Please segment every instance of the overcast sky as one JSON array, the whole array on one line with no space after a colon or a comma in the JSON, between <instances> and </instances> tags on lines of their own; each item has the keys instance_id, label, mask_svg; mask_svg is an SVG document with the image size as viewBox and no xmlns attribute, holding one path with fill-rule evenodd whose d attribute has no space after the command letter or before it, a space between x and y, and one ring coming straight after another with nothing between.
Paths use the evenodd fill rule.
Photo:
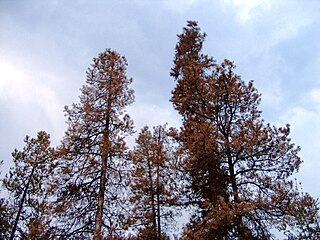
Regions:
<instances>
[{"instance_id":1,"label":"overcast sky","mask_svg":"<svg viewBox=\"0 0 320 240\"><path fill-rule=\"evenodd\" d=\"M94 57L107 48L111 48L126 56L128 63L128 76L133 78L133 87L136 92L136 103L129 109L138 131L145 124L151 125L167 123L171 126L178 126L180 121L169 101L175 83L169 75L177 37L188 20L196 20L203 31L208 34L204 50L208 54L214 56L219 63L225 58L233 60L237 66L236 72L246 81L253 79L256 87L262 95L261 109L264 120L279 127L290 122L292 141L303 148L300 155L304 161L297 177L304 189L315 197L320 197L320 30L320 1L316 0L193 0L141 0L71 1L40 1L0 0L0 158L6 161L1 171L6 172L11 163L10 153L16 148L22 148L25 135L36 136L37 131L46 130L51 136L53 145L58 145L66 128L63 107L78 101L79 89L85 82L85 72Z\"/></svg>"}]
</instances>

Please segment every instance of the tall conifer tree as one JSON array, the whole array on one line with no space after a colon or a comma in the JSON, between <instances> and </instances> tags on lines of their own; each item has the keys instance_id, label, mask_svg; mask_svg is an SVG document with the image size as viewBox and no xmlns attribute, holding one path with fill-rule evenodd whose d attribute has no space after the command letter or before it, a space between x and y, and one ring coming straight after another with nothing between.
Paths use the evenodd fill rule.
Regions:
<instances>
[{"instance_id":1,"label":"tall conifer tree","mask_svg":"<svg viewBox=\"0 0 320 240\"><path fill-rule=\"evenodd\" d=\"M185 151L184 170L190 177L190 188L197 199L197 204L201 210L187 227L184 233L184 239L267 239L271 237L270 228L275 227L281 230L289 224L291 219L290 206L295 201L299 201L299 193L293 187L293 182L287 179L298 170L301 161L298 155L299 148L292 144L289 137L289 125L278 128L265 123L262 119L258 107L260 103L260 95L254 87L252 81L245 83L240 76L234 73L235 66L232 61L226 60L219 65L210 57L202 53L202 48L205 38L205 34L201 33L197 23L189 21L179 38L171 74L178 83L172 93L172 102L175 108L182 116L183 122L179 138Z\"/></svg>"},{"instance_id":2,"label":"tall conifer tree","mask_svg":"<svg viewBox=\"0 0 320 240\"><path fill-rule=\"evenodd\" d=\"M131 220L134 226L138 227L139 231L138 239L152 239L156 240L165 239L165 228L172 222L175 215L174 206L177 202L175 171L175 160L173 154L173 149L172 140L169 136L165 126L160 126L154 127L153 132L146 126L141 131L136 141L137 145L132 154L133 168L133 172L131 176L131 181L132 195L130 200L133 204L133 213Z\"/></svg>"},{"instance_id":3,"label":"tall conifer tree","mask_svg":"<svg viewBox=\"0 0 320 240\"><path fill-rule=\"evenodd\" d=\"M12 225L10 239L22 239L47 238L52 237L53 229L49 227L52 219L51 213L50 202L51 175L55 167L53 159L53 148L50 147L50 139L48 134L44 131L40 131L37 136L37 138L31 138L27 136L25 139L26 146L20 151L16 149L12 154L13 158L14 166L6 176L3 181L5 187L9 194L9 207L14 211L13 218L10 222Z\"/></svg>"},{"instance_id":4,"label":"tall conifer tree","mask_svg":"<svg viewBox=\"0 0 320 240\"><path fill-rule=\"evenodd\" d=\"M124 172L126 167L127 149L125 137L133 133L133 123L128 114L125 113L125 108L134 101L134 92L130 87L132 80L126 76L127 60L114 51L107 49L94 59L87 73L86 85L81 88L80 102L75 104L70 108L66 107L66 114L68 118L68 127L60 149L60 160L61 171L59 175L59 195L56 209L60 214L61 223L66 223L63 227L65 235L73 239L84 239L91 238L98 239L115 236L120 226L119 222L122 218L121 206L123 186Z\"/></svg>"}]
</instances>

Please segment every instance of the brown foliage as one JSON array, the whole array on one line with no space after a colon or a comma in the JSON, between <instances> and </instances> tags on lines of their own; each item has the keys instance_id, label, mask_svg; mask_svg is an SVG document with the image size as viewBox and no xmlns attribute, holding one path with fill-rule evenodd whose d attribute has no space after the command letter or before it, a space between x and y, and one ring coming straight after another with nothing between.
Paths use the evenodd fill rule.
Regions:
<instances>
[{"instance_id":1,"label":"brown foliage","mask_svg":"<svg viewBox=\"0 0 320 240\"><path fill-rule=\"evenodd\" d=\"M168 226L172 221L175 214L173 207L177 202L175 172L172 143L164 126L156 126L152 133L147 126L142 129L136 141L137 145L131 155L133 166L133 171L131 175L131 190L132 194L130 200L133 205L133 212L130 220L133 226L139 229L139 239L162 239L164 226Z\"/></svg>"},{"instance_id":2,"label":"brown foliage","mask_svg":"<svg viewBox=\"0 0 320 240\"><path fill-rule=\"evenodd\" d=\"M272 239L270 229L275 228L285 233L289 239L320 239L319 203L308 194L300 192L289 177L297 171L301 163L298 153L300 149L292 143L289 137L290 129L289 125L280 128L264 123L259 108L260 96L252 81L245 82L235 72L235 64L228 59L219 64L211 57L201 52L207 34L201 32L196 22L189 21L178 38L171 76L177 81L172 93L171 102L182 118L182 128L168 131L165 126L156 126L153 131L144 126L136 140L137 144L132 152L127 151L126 136L133 134L133 123L125 108L134 102L134 92L130 87L132 80L126 77L127 60L110 48L99 54L88 70L86 84L82 87L79 102L65 108L68 126L60 147L55 151L50 147L49 135L40 131L36 139L27 137L22 151L15 150L13 154L14 167L2 182L10 195L7 201L0 199L0 238L43 239L86 239L169 240L167 233L177 214L177 206L192 206L195 210L189 222L183 230L181 240L237 239L241 240ZM126 236L125 229L136 236Z\"/></svg>"},{"instance_id":3,"label":"brown foliage","mask_svg":"<svg viewBox=\"0 0 320 240\"><path fill-rule=\"evenodd\" d=\"M32 224L35 222L46 222L46 224L42 226L42 231L48 232L48 236L52 235L50 224L52 220L50 197L52 195L48 190L51 186L51 175L55 167L53 159L54 150L50 146L50 135L43 131L40 131L35 139L27 136L25 139L26 146L20 151L16 149L12 154L13 158L14 166L10 171L3 181L3 183L6 189L10 194L9 202L11 211L14 211L15 213L11 220L11 230L10 239L13 239L17 237L21 238L25 236L30 236L39 228L39 224Z\"/></svg>"},{"instance_id":4,"label":"brown foliage","mask_svg":"<svg viewBox=\"0 0 320 240\"><path fill-rule=\"evenodd\" d=\"M270 236L268 225L283 221L288 217L288 206L290 202L290 197L296 194L291 188L292 183L287 178L298 170L301 161L298 155L299 148L290 142L289 136L289 125L280 128L272 127L261 119L258 107L260 100L260 95L254 87L252 81L245 83L234 71L235 67L232 61L226 60L217 65L213 59L202 53L202 46L206 35L201 33L196 22L188 22L187 27L183 29L176 47L176 53L171 74L178 82L172 93L172 102L175 108L183 118L183 126L178 137L185 154L183 169L190 177L190 188L198 200L198 204L203 211L200 215L200 223L205 225L201 231L218 232L224 231L223 236L231 238L248 239L255 238L264 239ZM194 226L199 225L197 221Z\"/></svg>"},{"instance_id":5,"label":"brown foliage","mask_svg":"<svg viewBox=\"0 0 320 240\"><path fill-rule=\"evenodd\" d=\"M73 104L71 108L66 107L66 114L68 118L68 127L60 149L60 171L58 180L59 196L57 203L57 212L61 213L60 217L66 236L71 235L76 238L85 238L94 232L94 238L99 239L104 235L109 236L119 229L122 214L121 209L124 186L124 173L127 158L126 153L127 149L125 137L133 133L133 122L125 112L125 108L134 101L134 92L129 86L133 80L126 77L126 69L127 63L125 58L114 51L107 49L97 57L93 59L93 63L87 72L87 83L81 90L80 103Z\"/></svg>"}]
</instances>

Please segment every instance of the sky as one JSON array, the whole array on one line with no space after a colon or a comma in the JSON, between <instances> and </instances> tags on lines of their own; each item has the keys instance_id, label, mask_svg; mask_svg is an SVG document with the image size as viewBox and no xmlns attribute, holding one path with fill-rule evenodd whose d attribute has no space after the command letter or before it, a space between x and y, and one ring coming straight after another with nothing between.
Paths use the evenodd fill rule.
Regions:
<instances>
[{"instance_id":1,"label":"sky","mask_svg":"<svg viewBox=\"0 0 320 240\"><path fill-rule=\"evenodd\" d=\"M95 57L106 48L110 48L125 56L128 61L128 77L132 77L136 100L129 110L130 115L134 119L137 131L145 125L151 126L166 123L170 126L179 126L180 118L174 110L169 100L175 84L169 74L172 63L177 36L185 25L187 20L198 21L200 28L208 34L203 51L212 56L219 62L226 58L234 61L237 66L236 73L240 75L244 81L254 80L254 85L262 95L261 109L263 120L279 127L290 123L292 142L301 147L300 155L303 161L299 173L294 176L302 185L304 191L309 192L316 198L320 197L320 33L320 1L316 0L214 0L128 0L90 1L78 0L72 1L0 0L0 158L5 162L1 169L4 175L12 164L11 152L16 148L22 149L25 136L35 137L38 131L44 130L50 134L53 146L58 145L67 126L63 110L65 105L70 105L74 102L78 102L79 90L86 80L85 72Z\"/></svg>"}]
</instances>

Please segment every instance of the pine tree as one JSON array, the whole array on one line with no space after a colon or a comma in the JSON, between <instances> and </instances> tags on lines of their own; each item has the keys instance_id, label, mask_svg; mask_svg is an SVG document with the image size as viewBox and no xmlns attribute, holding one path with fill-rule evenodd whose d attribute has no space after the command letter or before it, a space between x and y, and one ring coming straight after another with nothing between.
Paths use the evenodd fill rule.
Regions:
<instances>
[{"instance_id":1,"label":"pine tree","mask_svg":"<svg viewBox=\"0 0 320 240\"><path fill-rule=\"evenodd\" d=\"M13 218L13 214L11 209L6 198L1 198L0 201L0 239L9 239L10 237L10 232L12 224L11 223L11 219Z\"/></svg>"},{"instance_id":2,"label":"pine tree","mask_svg":"<svg viewBox=\"0 0 320 240\"><path fill-rule=\"evenodd\" d=\"M191 239L195 237L199 239L269 239L271 235L270 228L275 227L282 231L290 220L290 206L292 199L296 199L299 194L293 187L293 182L287 179L298 170L301 161L298 155L299 149L290 141L289 134L290 130L289 125L278 128L264 123L261 117L261 113L258 109L260 102L260 95L253 85L252 81L245 83L240 76L234 73L235 66L232 61L226 60L219 65L210 57L202 53L202 47L206 35L201 33L197 23L190 21L183 31L176 46L176 53L171 74L178 83L172 93L172 103L183 119L183 126L180 132L179 139L184 150L184 171L190 178L190 188L197 199L197 204L200 209L195 215L192 221L185 230L183 239Z\"/></svg>"},{"instance_id":3,"label":"pine tree","mask_svg":"<svg viewBox=\"0 0 320 240\"><path fill-rule=\"evenodd\" d=\"M174 206L177 202L175 162L173 154L173 149L172 140L169 136L165 126L158 126L153 128L153 132L146 126L141 131L136 141L137 145L132 153L133 171L131 178L131 187L132 195L130 200L133 204L133 214L131 220L139 229L139 239L165 239L166 234L163 228L168 226L170 222L172 222L175 215Z\"/></svg>"},{"instance_id":4,"label":"pine tree","mask_svg":"<svg viewBox=\"0 0 320 240\"><path fill-rule=\"evenodd\" d=\"M291 221L289 223L289 227L285 230L285 234L290 240L311 239L320 239L320 220L318 200L316 200L309 194L303 192L301 187L300 193L291 201L290 208ZM296 185L296 191L298 191L298 187Z\"/></svg>"},{"instance_id":5,"label":"pine tree","mask_svg":"<svg viewBox=\"0 0 320 240\"><path fill-rule=\"evenodd\" d=\"M9 239L10 237L11 224L11 220L13 217L13 215L7 199L2 197L1 199L0 197L0 239ZM3 162L4 161L0 161L0 166L2 166ZM1 176L1 172L0 170L0 174ZM1 195L1 191L0 189L0 193Z\"/></svg>"},{"instance_id":6,"label":"pine tree","mask_svg":"<svg viewBox=\"0 0 320 240\"><path fill-rule=\"evenodd\" d=\"M36 236L39 238L49 238L53 233L53 228L49 227L52 219L50 204L50 194L48 190L50 187L51 175L55 166L53 159L53 148L50 147L50 140L49 136L46 132L42 131L38 133L37 138L31 138L27 136L25 139L26 146L20 151L16 149L12 154L13 158L14 166L10 171L3 181L4 186L9 193L9 207L16 212L13 217L10 239L19 238L33 238L37 232Z\"/></svg>"},{"instance_id":7,"label":"pine tree","mask_svg":"<svg viewBox=\"0 0 320 240\"><path fill-rule=\"evenodd\" d=\"M133 122L125 112L125 108L134 101L134 92L129 86L132 80L127 78L126 74L127 60L114 51L107 49L97 57L93 59L93 63L87 72L86 85L81 88L80 103L73 104L71 108L66 107L66 114L68 118L68 127L60 149L60 171L57 185L59 189L56 211L59 216L64 235L72 239L85 239L89 238L100 239L109 236L114 236L120 227L119 221L124 217L121 207L124 194L124 173L126 169L127 149L125 137L133 133Z\"/></svg>"}]
</instances>

